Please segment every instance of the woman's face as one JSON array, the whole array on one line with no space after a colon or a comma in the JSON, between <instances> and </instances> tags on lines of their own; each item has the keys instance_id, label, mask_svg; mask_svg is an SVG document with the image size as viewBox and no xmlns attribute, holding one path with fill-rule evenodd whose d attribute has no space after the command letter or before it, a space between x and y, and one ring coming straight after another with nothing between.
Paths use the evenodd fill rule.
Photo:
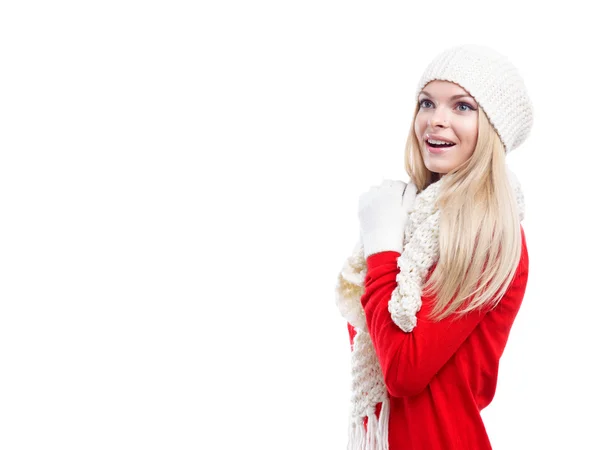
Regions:
<instances>
[{"instance_id":1,"label":"woman's face","mask_svg":"<svg viewBox=\"0 0 600 450\"><path fill-rule=\"evenodd\" d=\"M433 80L424 87L418 97L419 109L415 121L415 132L419 141L421 153L426 166L430 171L444 175L467 160L473 153L478 139L478 105L468 92L455 83L443 80ZM452 142L454 146L446 147L427 143L431 139Z\"/></svg>"}]
</instances>

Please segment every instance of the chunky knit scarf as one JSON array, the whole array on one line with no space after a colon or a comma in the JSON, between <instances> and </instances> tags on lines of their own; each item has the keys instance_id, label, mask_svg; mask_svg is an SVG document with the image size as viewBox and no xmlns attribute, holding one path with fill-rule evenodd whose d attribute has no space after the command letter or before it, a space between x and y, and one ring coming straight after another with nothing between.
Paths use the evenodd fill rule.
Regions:
<instances>
[{"instance_id":1,"label":"chunky knit scarf","mask_svg":"<svg viewBox=\"0 0 600 450\"><path fill-rule=\"evenodd\" d=\"M388 450L389 400L381 368L368 331L365 315L360 300L364 292L364 282L366 274L366 263L362 244L358 241L338 276L336 287L336 303L342 315L356 330L351 356L351 403L348 436L348 450ZM395 324L405 332L411 332L417 324L416 313L421 309L421 295L422 287L429 270L439 260L439 227L440 211L435 205L444 177L429 186L417 195L404 230L404 249L397 261L400 271L397 276L397 285L388 303L388 309ZM515 195L519 211L519 219L523 221L525 209L523 193L517 178L507 167L507 173ZM379 418L375 415L377 403L382 403ZM366 429L363 424L366 416L369 420Z\"/></svg>"}]
</instances>

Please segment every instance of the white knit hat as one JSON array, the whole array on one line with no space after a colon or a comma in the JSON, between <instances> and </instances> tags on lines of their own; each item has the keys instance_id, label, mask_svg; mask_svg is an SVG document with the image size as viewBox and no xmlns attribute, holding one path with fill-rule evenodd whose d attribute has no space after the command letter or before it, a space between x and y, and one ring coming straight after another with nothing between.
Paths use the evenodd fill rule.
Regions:
<instances>
[{"instance_id":1,"label":"white knit hat","mask_svg":"<svg viewBox=\"0 0 600 450\"><path fill-rule=\"evenodd\" d=\"M484 111L503 142L507 154L524 142L529 135L533 122L533 107L523 80L515 67L505 56L486 46L469 44L452 47L440 53L433 59L424 72L418 84L416 95L417 99L419 94L426 84L433 80L444 80L453 82L459 85L473 97Z\"/></svg>"}]
</instances>

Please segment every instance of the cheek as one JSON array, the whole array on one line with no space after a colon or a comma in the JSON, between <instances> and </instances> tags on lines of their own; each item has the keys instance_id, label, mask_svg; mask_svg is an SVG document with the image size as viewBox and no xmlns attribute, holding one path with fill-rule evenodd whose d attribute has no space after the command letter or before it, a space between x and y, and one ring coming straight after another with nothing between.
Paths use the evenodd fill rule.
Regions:
<instances>
[{"instance_id":1,"label":"cheek","mask_svg":"<svg viewBox=\"0 0 600 450\"><path fill-rule=\"evenodd\" d=\"M477 141L478 134L478 130L476 126L474 127L470 127L464 131L464 142L467 144L464 150L467 153L464 155L468 158L472 155L475 149Z\"/></svg>"},{"instance_id":2,"label":"cheek","mask_svg":"<svg viewBox=\"0 0 600 450\"><path fill-rule=\"evenodd\" d=\"M417 136L417 139L421 137L425 128L425 122L422 117L421 119L418 115L415 119L415 123L414 130Z\"/></svg>"},{"instance_id":3,"label":"cheek","mask_svg":"<svg viewBox=\"0 0 600 450\"><path fill-rule=\"evenodd\" d=\"M471 141L475 142L477 141L478 133L478 123L477 118L470 123L468 125L468 132Z\"/></svg>"},{"instance_id":4,"label":"cheek","mask_svg":"<svg viewBox=\"0 0 600 450\"><path fill-rule=\"evenodd\" d=\"M470 135L473 142L476 142L478 137L478 128L476 124L475 125L470 131Z\"/></svg>"},{"instance_id":5,"label":"cheek","mask_svg":"<svg viewBox=\"0 0 600 450\"><path fill-rule=\"evenodd\" d=\"M461 141L467 144L472 144L476 143L477 139L478 131L477 124L469 123L464 125L460 129L460 137Z\"/></svg>"}]
</instances>

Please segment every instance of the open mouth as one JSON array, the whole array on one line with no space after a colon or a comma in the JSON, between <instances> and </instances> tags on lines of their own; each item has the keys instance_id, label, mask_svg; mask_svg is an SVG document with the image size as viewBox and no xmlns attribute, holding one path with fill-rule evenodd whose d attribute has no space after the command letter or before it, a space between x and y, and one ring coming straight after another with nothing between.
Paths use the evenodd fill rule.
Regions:
<instances>
[{"instance_id":1,"label":"open mouth","mask_svg":"<svg viewBox=\"0 0 600 450\"><path fill-rule=\"evenodd\" d=\"M426 140L427 145L428 145L433 148L447 148L452 147L457 144L451 142L447 142L438 140L428 139L429 140Z\"/></svg>"}]
</instances>

